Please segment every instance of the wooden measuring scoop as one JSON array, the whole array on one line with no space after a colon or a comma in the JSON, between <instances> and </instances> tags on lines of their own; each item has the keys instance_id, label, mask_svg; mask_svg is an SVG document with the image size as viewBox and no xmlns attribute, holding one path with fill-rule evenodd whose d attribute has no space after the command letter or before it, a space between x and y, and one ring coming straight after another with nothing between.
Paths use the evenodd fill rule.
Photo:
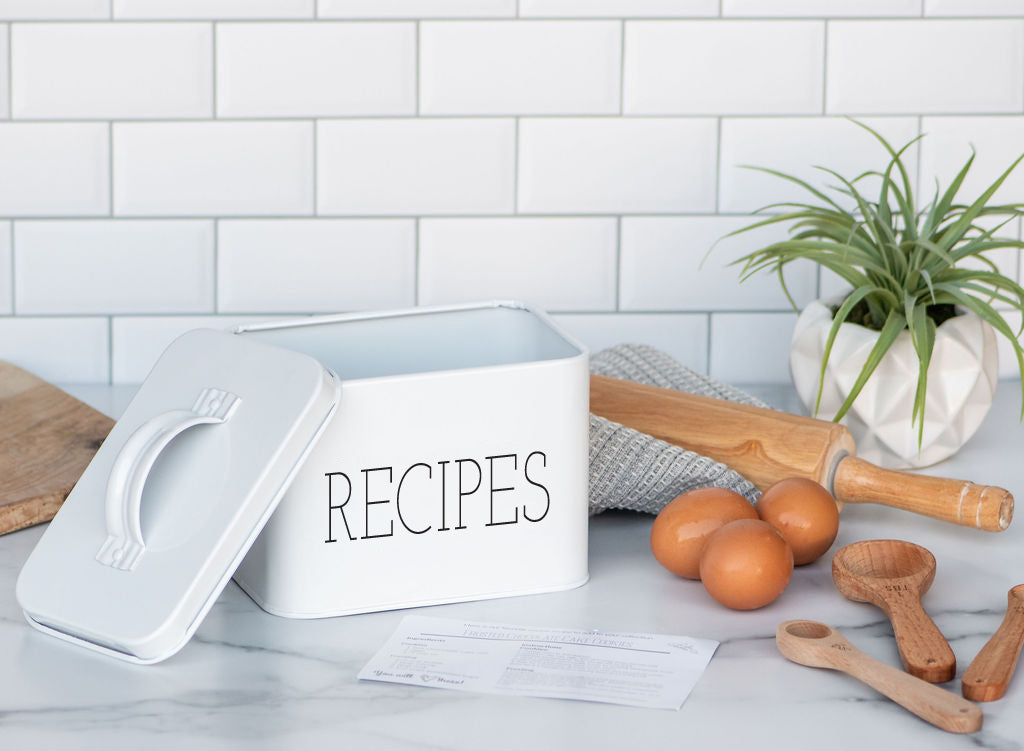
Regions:
<instances>
[{"instance_id":1,"label":"wooden measuring scoop","mask_svg":"<svg viewBox=\"0 0 1024 751\"><path fill-rule=\"evenodd\" d=\"M857 678L924 720L946 731L957 733L972 733L982 728L983 714L980 708L958 696L882 663L859 651L836 630L824 624L804 619L780 623L776 635L777 648L786 658L801 665L839 670Z\"/></svg>"},{"instance_id":2,"label":"wooden measuring scoop","mask_svg":"<svg viewBox=\"0 0 1024 751\"><path fill-rule=\"evenodd\" d=\"M934 556L923 547L900 540L870 540L850 544L840 549L833 558L832 571L836 586L843 595L854 601L872 603L883 610L891 622L904 668L913 675L931 683L942 683L953 679L956 671L955 656L945 638L923 608L920 599L933 582L936 566Z\"/></svg>"},{"instance_id":3,"label":"wooden measuring scoop","mask_svg":"<svg viewBox=\"0 0 1024 751\"><path fill-rule=\"evenodd\" d=\"M1024 584L1013 587L1008 594L1008 607L1004 620L996 632L978 654L962 677L962 690L965 697L974 701L993 701L1003 697L1016 666L1024 640Z\"/></svg>"}]
</instances>

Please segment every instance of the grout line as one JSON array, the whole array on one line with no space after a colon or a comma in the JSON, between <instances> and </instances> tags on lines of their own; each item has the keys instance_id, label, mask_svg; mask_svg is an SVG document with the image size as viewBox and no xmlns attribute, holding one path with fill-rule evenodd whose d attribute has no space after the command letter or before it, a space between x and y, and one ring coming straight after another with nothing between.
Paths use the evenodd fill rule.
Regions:
<instances>
[{"instance_id":1,"label":"grout line","mask_svg":"<svg viewBox=\"0 0 1024 751\"><path fill-rule=\"evenodd\" d=\"M217 317L222 318L244 316L272 317L328 314L360 309L354 308L317 310L267 309L224 310L215 313L199 310L166 312L130 312L39 312L22 315L0 314L0 320L25 319L92 319L112 317L116 319L134 318L139 319L168 319L201 317L206 318ZM752 309L735 308L725 309L626 309L617 311L612 309L554 309L547 311L557 315L602 316L616 315L629 317L656 316L685 316L736 315L756 316L777 315L794 316L798 315L788 305L784 308Z\"/></svg>"},{"instance_id":2,"label":"grout line","mask_svg":"<svg viewBox=\"0 0 1024 751\"><path fill-rule=\"evenodd\" d=\"M915 148L917 159L915 174L915 188L918 194L919 202L924 194L922 184L922 166L923 156L922 139L915 144ZM919 115L917 119L917 135L921 137L923 133L923 116Z\"/></svg>"},{"instance_id":3,"label":"grout line","mask_svg":"<svg viewBox=\"0 0 1024 751\"><path fill-rule=\"evenodd\" d=\"M519 160L520 144L520 118L514 119L514 142L513 187L513 215L519 215L519 200L518 196L519 190L519 174L520 164Z\"/></svg>"},{"instance_id":4,"label":"grout line","mask_svg":"<svg viewBox=\"0 0 1024 751\"><path fill-rule=\"evenodd\" d=\"M414 221L414 269L413 280L414 284L413 291L413 302L414 306L420 306L420 220L418 216Z\"/></svg>"},{"instance_id":5,"label":"grout line","mask_svg":"<svg viewBox=\"0 0 1024 751\"><path fill-rule=\"evenodd\" d=\"M712 350L712 315L709 311L706 318L706 346L707 350L706 355L706 361L705 374L710 375L711 370Z\"/></svg>"},{"instance_id":6,"label":"grout line","mask_svg":"<svg viewBox=\"0 0 1024 751\"><path fill-rule=\"evenodd\" d=\"M718 0L718 17L723 19L724 9L724 0Z\"/></svg>"},{"instance_id":7,"label":"grout line","mask_svg":"<svg viewBox=\"0 0 1024 751\"><path fill-rule=\"evenodd\" d=\"M113 130L114 124L111 120L108 124L108 199L109 205L108 212L108 216L114 217L114 147Z\"/></svg>"},{"instance_id":8,"label":"grout line","mask_svg":"<svg viewBox=\"0 0 1024 751\"><path fill-rule=\"evenodd\" d=\"M312 175L313 187L312 196L313 200L312 213L314 217L319 215L318 186L318 165L319 161L318 154L319 137L318 139L319 125L318 121L312 120L312 144L313 148L312 159Z\"/></svg>"},{"instance_id":9,"label":"grout line","mask_svg":"<svg viewBox=\"0 0 1024 751\"><path fill-rule=\"evenodd\" d=\"M11 315L17 315L16 298L16 286L15 282L16 276L16 263L15 234L14 229L15 223L12 219L9 223L10 261L10 274L11 272L10 286Z\"/></svg>"},{"instance_id":10,"label":"grout line","mask_svg":"<svg viewBox=\"0 0 1024 751\"><path fill-rule=\"evenodd\" d=\"M620 61L619 102L619 108L618 112L621 117L624 113L625 65L626 53L625 44L626 32L625 19L620 23Z\"/></svg>"},{"instance_id":11,"label":"grout line","mask_svg":"<svg viewBox=\"0 0 1024 751\"><path fill-rule=\"evenodd\" d=\"M722 175L721 170L722 166L721 162L722 142L722 130L723 118L719 117L716 124L716 152L715 175L716 181L715 185L714 206L714 214L719 216L720 198L720 188L722 180Z\"/></svg>"},{"instance_id":12,"label":"grout line","mask_svg":"<svg viewBox=\"0 0 1024 751\"><path fill-rule=\"evenodd\" d=\"M107 322L108 346L108 383L113 384L114 355L114 346L113 323L114 319L113 315L107 315Z\"/></svg>"},{"instance_id":13,"label":"grout line","mask_svg":"<svg viewBox=\"0 0 1024 751\"><path fill-rule=\"evenodd\" d=\"M416 101L415 116L419 117L421 113L421 91L422 87L421 70L421 22L417 21L415 25L415 58L416 64L415 73L416 79L415 83L416 87Z\"/></svg>"},{"instance_id":14,"label":"grout line","mask_svg":"<svg viewBox=\"0 0 1024 751\"><path fill-rule=\"evenodd\" d=\"M218 101L217 72L218 68L217 61L217 37L219 24L213 23L211 31L211 74L212 78L211 85L211 119L216 119L218 112L217 99Z\"/></svg>"},{"instance_id":15,"label":"grout line","mask_svg":"<svg viewBox=\"0 0 1024 751\"><path fill-rule=\"evenodd\" d=\"M622 216L616 217L616 245L615 268L615 288L614 311L617 313L621 311L622 260Z\"/></svg>"},{"instance_id":16,"label":"grout line","mask_svg":"<svg viewBox=\"0 0 1024 751\"><path fill-rule=\"evenodd\" d=\"M441 16L376 16L352 17L316 15L312 17L306 16L253 17L189 16L161 18L119 16L115 18L84 18L62 17L8 19L18 23L47 24L73 23L80 24L108 24L112 21L117 24L186 24L218 22L258 24L273 24L288 23L311 24L327 21L353 24L404 23L423 20L451 22L504 22L516 20L519 16L508 15L500 16L463 15ZM804 15L782 16L748 15L645 15L631 16L627 14L526 16L530 20L569 22L582 22L598 20L621 20L625 17L634 20L661 22L688 21L745 21L783 23L795 21L861 21L873 23L916 22L923 20L974 22L1022 20L1022 13L999 15L945 15L941 16L903 15L870 16L858 15Z\"/></svg>"},{"instance_id":17,"label":"grout line","mask_svg":"<svg viewBox=\"0 0 1024 751\"><path fill-rule=\"evenodd\" d=\"M829 33L830 25L827 19L824 23L823 39L822 96L821 115L827 115L827 97L828 89L827 85L828 77L828 63Z\"/></svg>"},{"instance_id":18,"label":"grout line","mask_svg":"<svg viewBox=\"0 0 1024 751\"><path fill-rule=\"evenodd\" d=\"M220 313L219 292L219 273L220 269L219 258L219 218L214 218L213 223L214 232L213 237L213 310L214 314Z\"/></svg>"}]
</instances>

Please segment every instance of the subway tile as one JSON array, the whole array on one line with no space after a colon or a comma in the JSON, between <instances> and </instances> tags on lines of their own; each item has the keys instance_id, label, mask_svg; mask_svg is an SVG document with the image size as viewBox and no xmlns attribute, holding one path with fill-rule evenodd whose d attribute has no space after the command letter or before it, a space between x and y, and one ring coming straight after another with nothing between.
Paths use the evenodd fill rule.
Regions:
<instances>
[{"instance_id":1,"label":"subway tile","mask_svg":"<svg viewBox=\"0 0 1024 751\"><path fill-rule=\"evenodd\" d=\"M717 21L630 21L625 24L624 108L626 114L808 114L821 112L824 56L824 23L811 21Z\"/></svg>"},{"instance_id":2,"label":"subway tile","mask_svg":"<svg viewBox=\"0 0 1024 751\"><path fill-rule=\"evenodd\" d=\"M826 106L829 113L983 113L1020 112L1024 104L1024 20L906 20L902 21L837 21L830 24L827 60Z\"/></svg>"},{"instance_id":3,"label":"subway tile","mask_svg":"<svg viewBox=\"0 0 1024 751\"><path fill-rule=\"evenodd\" d=\"M454 22L425 22L421 25L420 52L421 111L430 114L610 114L618 112L621 64L621 24L613 21L530 21L511 23L504 21L458 21Z\"/></svg>"},{"instance_id":4,"label":"subway tile","mask_svg":"<svg viewBox=\"0 0 1024 751\"><path fill-rule=\"evenodd\" d=\"M384 215L508 213L512 211L515 162L515 123L509 119L414 119L380 120L367 119L346 121L319 121L317 127L318 158L317 171L318 214Z\"/></svg>"},{"instance_id":5,"label":"subway tile","mask_svg":"<svg viewBox=\"0 0 1024 751\"><path fill-rule=\"evenodd\" d=\"M924 11L926 16L962 16L966 17L989 16L1011 16L1024 15L1024 0L924 0Z\"/></svg>"},{"instance_id":6,"label":"subway tile","mask_svg":"<svg viewBox=\"0 0 1024 751\"><path fill-rule=\"evenodd\" d=\"M520 16L527 17L623 17L629 18L650 17L711 17L719 15L718 0L520 0Z\"/></svg>"},{"instance_id":7,"label":"subway tile","mask_svg":"<svg viewBox=\"0 0 1024 751\"><path fill-rule=\"evenodd\" d=\"M708 118L653 118L625 119L548 118L519 121L519 211L534 213L615 213L696 212L713 210L716 174L716 120Z\"/></svg>"},{"instance_id":8,"label":"subway tile","mask_svg":"<svg viewBox=\"0 0 1024 751\"><path fill-rule=\"evenodd\" d=\"M708 347L708 316L701 314L676 314L599 313L595 314L554 314L553 319L569 333L577 338L594 353L623 343L644 344L657 348L685 366L702 373L707 372Z\"/></svg>"},{"instance_id":9,"label":"subway tile","mask_svg":"<svg viewBox=\"0 0 1024 751\"><path fill-rule=\"evenodd\" d=\"M314 16L315 0L235 0L113 0L113 16L118 19L263 19L310 18Z\"/></svg>"},{"instance_id":10,"label":"subway tile","mask_svg":"<svg viewBox=\"0 0 1024 751\"><path fill-rule=\"evenodd\" d=\"M0 130L0 216L19 216L62 215L66 216L105 215L109 212L109 126L105 123L2 123Z\"/></svg>"},{"instance_id":11,"label":"subway tile","mask_svg":"<svg viewBox=\"0 0 1024 751\"><path fill-rule=\"evenodd\" d=\"M415 224L413 220L346 219L313 219L305 220L223 220L218 225L218 299L220 312L331 312L412 306L415 300Z\"/></svg>"},{"instance_id":12,"label":"subway tile","mask_svg":"<svg viewBox=\"0 0 1024 751\"><path fill-rule=\"evenodd\" d=\"M516 0L319 0L319 8L318 17L323 18L439 18L515 17L516 13Z\"/></svg>"},{"instance_id":13,"label":"subway tile","mask_svg":"<svg viewBox=\"0 0 1024 751\"><path fill-rule=\"evenodd\" d=\"M30 372L43 379L57 383L105 383L109 381L109 354L108 319L101 317L58 318L54 317L14 317L0 319L0 358Z\"/></svg>"},{"instance_id":14,"label":"subway tile","mask_svg":"<svg viewBox=\"0 0 1024 751\"><path fill-rule=\"evenodd\" d=\"M238 325L264 322L270 320L286 320L290 317L252 316L175 316L115 317L112 321L112 381L116 384L135 384L143 382L157 360L169 344L184 333L199 328L208 328L220 330L232 330Z\"/></svg>"},{"instance_id":15,"label":"subway tile","mask_svg":"<svg viewBox=\"0 0 1024 751\"><path fill-rule=\"evenodd\" d=\"M47 23L43 24L15 24L12 28L11 52L13 117L20 118L173 118L206 117L212 113L212 27L208 24L184 24L116 23L82 24Z\"/></svg>"},{"instance_id":16,"label":"subway tile","mask_svg":"<svg viewBox=\"0 0 1024 751\"><path fill-rule=\"evenodd\" d=\"M751 224L753 218L705 216L701 217L624 217L622 221L620 308L624 310L792 310L774 273L761 273L740 283L741 266L728 265L741 256L786 238L785 230L778 227L761 228L729 238L724 237L729 233ZM802 306L816 297L817 279L816 266L798 262L787 267L784 277L797 305Z\"/></svg>"},{"instance_id":17,"label":"subway tile","mask_svg":"<svg viewBox=\"0 0 1024 751\"><path fill-rule=\"evenodd\" d=\"M214 301L214 240L213 223L209 221L91 220L61 221L19 221L14 226L16 305L18 314L96 314L212 312Z\"/></svg>"},{"instance_id":18,"label":"subway tile","mask_svg":"<svg viewBox=\"0 0 1024 751\"><path fill-rule=\"evenodd\" d=\"M0 315L7 315L13 313L13 286L12 263L11 223L3 220L0 224Z\"/></svg>"},{"instance_id":19,"label":"subway tile","mask_svg":"<svg viewBox=\"0 0 1024 751\"><path fill-rule=\"evenodd\" d=\"M889 160L887 152L869 133L843 118L727 118L722 120L721 145L721 176L719 210L723 212L748 212L781 201L818 202L811 194L780 178L742 167L746 165L775 169L795 176L820 189L836 181L815 167L829 167L850 180L867 169L884 170ZM917 118L861 118L860 121L876 130L898 149L918 135ZM904 158L912 181L916 172L917 148L912 147ZM871 195L875 189L866 181L862 186ZM842 205L852 205L852 201L844 199L839 201ZM834 199L840 197L833 191L825 191Z\"/></svg>"},{"instance_id":20,"label":"subway tile","mask_svg":"<svg viewBox=\"0 0 1024 751\"><path fill-rule=\"evenodd\" d=\"M550 310L614 310L615 304L617 237L616 220L610 218L483 218L479 219L424 219L420 226L420 263L419 300L421 304L460 302L492 298L520 299Z\"/></svg>"},{"instance_id":21,"label":"subway tile","mask_svg":"<svg viewBox=\"0 0 1024 751\"><path fill-rule=\"evenodd\" d=\"M735 16L774 17L817 17L821 18L834 17L912 17L921 15L921 0L722 0L722 13L724 17Z\"/></svg>"},{"instance_id":22,"label":"subway tile","mask_svg":"<svg viewBox=\"0 0 1024 751\"><path fill-rule=\"evenodd\" d=\"M115 123L114 128L114 213L120 215L202 216L219 215L298 215L311 213L313 205L313 125L307 122L192 122L188 123Z\"/></svg>"},{"instance_id":23,"label":"subway tile","mask_svg":"<svg viewBox=\"0 0 1024 751\"><path fill-rule=\"evenodd\" d=\"M723 313L711 314L710 375L729 384L762 383L786 383L790 381L789 368L790 343L797 315L793 313Z\"/></svg>"},{"instance_id":24,"label":"subway tile","mask_svg":"<svg viewBox=\"0 0 1024 751\"><path fill-rule=\"evenodd\" d=\"M979 197L1024 151L1024 117L927 117L922 119L922 131L926 134L921 143L921 185L931 198L937 179L944 190L971 156L972 146L976 151L975 160L958 194L960 200L970 202ZM1018 203L1024 202L1024 162L1011 173L992 199L997 202Z\"/></svg>"},{"instance_id":25,"label":"subway tile","mask_svg":"<svg viewBox=\"0 0 1024 751\"><path fill-rule=\"evenodd\" d=\"M110 16L110 0L31 0L0 0L0 20L83 20L106 19Z\"/></svg>"},{"instance_id":26,"label":"subway tile","mask_svg":"<svg viewBox=\"0 0 1024 751\"><path fill-rule=\"evenodd\" d=\"M416 111L416 29L414 23L355 23L322 22L318 23L219 23L217 31L217 115L225 117L278 116L320 116L412 114Z\"/></svg>"}]
</instances>

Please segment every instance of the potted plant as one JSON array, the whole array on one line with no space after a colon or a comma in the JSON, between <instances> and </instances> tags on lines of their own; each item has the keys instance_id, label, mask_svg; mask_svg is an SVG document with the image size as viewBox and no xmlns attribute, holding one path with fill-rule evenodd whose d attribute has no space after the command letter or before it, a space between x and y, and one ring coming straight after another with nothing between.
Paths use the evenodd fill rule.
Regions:
<instances>
[{"instance_id":1,"label":"potted plant","mask_svg":"<svg viewBox=\"0 0 1024 751\"><path fill-rule=\"evenodd\" d=\"M862 123L855 123L873 135L890 155L884 171L868 171L850 180L825 167L819 169L838 183L821 190L798 178L774 170L752 167L799 185L813 197L813 203L785 202L765 207L754 213L778 212L730 234L776 224L788 225L789 238L751 252L733 262L742 265L741 280L762 272L775 272L787 297L796 309L783 273L787 264L806 259L839 276L850 289L837 299L812 302L799 315L792 342L790 364L794 384L806 408L814 414L846 423L854 434L860 455L889 467L923 467L950 456L975 432L990 407L998 371L995 331L1007 339L1017 360L1024 395L1024 354L1018 337L999 308L1024 313L1024 288L1002 273L986 253L995 249L1024 247L1024 242L998 234L1006 224L1024 213L1024 205L989 204L994 194L1022 159L1022 155L972 203L956 203L958 192L974 160L973 153L944 192L937 186L933 198L921 207L916 201L903 157L920 136L896 151L881 135ZM879 182L877 200L869 200L861 186L869 179Z\"/></svg>"}]
</instances>

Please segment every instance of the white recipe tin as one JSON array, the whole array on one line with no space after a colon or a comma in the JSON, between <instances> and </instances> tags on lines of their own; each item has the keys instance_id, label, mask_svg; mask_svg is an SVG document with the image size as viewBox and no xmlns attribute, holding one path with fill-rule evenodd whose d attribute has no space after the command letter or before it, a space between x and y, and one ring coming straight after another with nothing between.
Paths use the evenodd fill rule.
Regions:
<instances>
[{"instance_id":1,"label":"white recipe tin","mask_svg":"<svg viewBox=\"0 0 1024 751\"><path fill-rule=\"evenodd\" d=\"M310 355L338 374L343 384L337 414L236 574L235 580L268 612L291 617L318 617L556 590L579 586L587 580L588 456L588 356L584 348L559 331L546 315L519 303L497 304L415 309L383 314L349 315L241 328L239 334Z\"/></svg>"},{"instance_id":2,"label":"white recipe tin","mask_svg":"<svg viewBox=\"0 0 1024 751\"><path fill-rule=\"evenodd\" d=\"M25 564L16 591L29 623L50 634L133 662L150 663L166 659L186 643L231 575L265 610L288 617L317 617L565 589L583 584L587 577L588 354L584 348L559 331L544 314L520 303L495 303L312 318L239 328L234 334L204 330L188 332L168 347Z\"/></svg>"}]
</instances>

